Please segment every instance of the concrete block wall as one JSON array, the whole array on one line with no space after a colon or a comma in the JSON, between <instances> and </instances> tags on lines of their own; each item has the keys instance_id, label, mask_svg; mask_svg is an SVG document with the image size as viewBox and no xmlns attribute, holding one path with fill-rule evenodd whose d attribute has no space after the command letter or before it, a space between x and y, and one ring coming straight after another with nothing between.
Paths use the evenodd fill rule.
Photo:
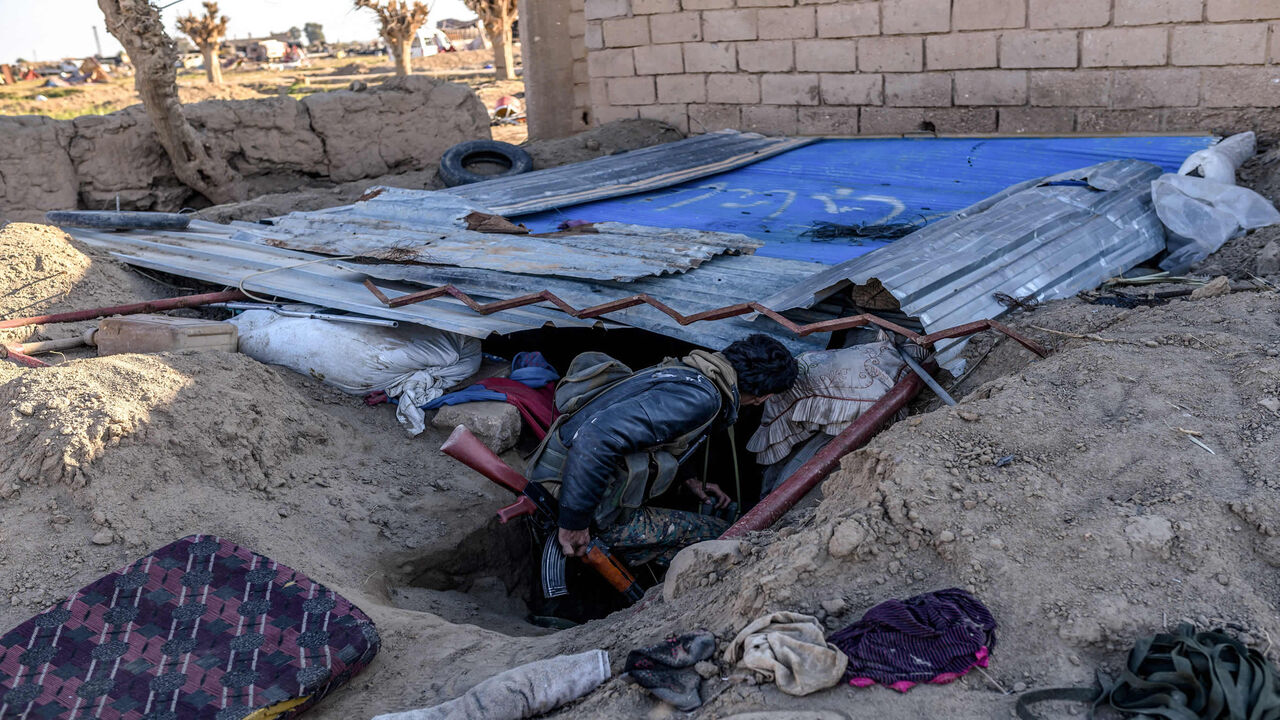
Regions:
<instances>
[{"instance_id":1,"label":"concrete block wall","mask_svg":"<svg viewBox=\"0 0 1280 720\"><path fill-rule=\"evenodd\" d=\"M1061 133L1260 129L1266 134L1280 122L1280 0L574 0L582 9L583 67L575 70L575 96L594 124L635 117L660 119L694 134L728 127L774 134L895 134L924 130L946 133Z\"/></svg>"},{"instance_id":2,"label":"concrete block wall","mask_svg":"<svg viewBox=\"0 0 1280 720\"><path fill-rule=\"evenodd\" d=\"M573 100L570 124L575 133L593 126L586 40L588 25L585 12L585 0L570 0L569 31L569 41L573 54L572 74L573 84ZM594 31L599 33L602 29L597 26Z\"/></svg>"}]
</instances>

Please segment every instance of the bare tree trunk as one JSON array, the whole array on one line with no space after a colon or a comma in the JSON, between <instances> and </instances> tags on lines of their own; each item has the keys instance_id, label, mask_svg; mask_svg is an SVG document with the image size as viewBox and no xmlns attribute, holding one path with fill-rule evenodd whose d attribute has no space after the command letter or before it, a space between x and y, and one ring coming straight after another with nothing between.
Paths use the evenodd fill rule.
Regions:
<instances>
[{"instance_id":1,"label":"bare tree trunk","mask_svg":"<svg viewBox=\"0 0 1280 720\"><path fill-rule=\"evenodd\" d=\"M178 95L176 80L176 51L173 43L165 33L159 11L146 0L97 0L106 18L106 28L125 47L135 67L135 85L154 127L157 137L170 159L176 175L182 182L214 203L220 204L245 200L246 189L241 179L226 162L213 156L185 117Z\"/></svg>"},{"instance_id":2,"label":"bare tree trunk","mask_svg":"<svg viewBox=\"0 0 1280 720\"><path fill-rule=\"evenodd\" d=\"M208 82L212 84L222 84L223 80L217 46L210 46L202 49Z\"/></svg>"},{"instance_id":3,"label":"bare tree trunk","mask_svg":"<svg viewBox=\"0 0 1280 720\"><path fill-rule=\"evenodd\" d=\"M388 46L394 56L395 62L395 71L397 76L406 76L412 74L411 59L411 46L413 38L411 36L407 38L397 38L393 41L388 41Z\"/></svg>"},{"instance_id":4,"label":"bare tree trunk","mask_svg":"<svg viewBox=\"0 0 1280 720\"><path fill-rule=\"evenodd\" d=\"M510 20L504 22L501 29L493 33L492 38L494 49L494 59L495 77L499 80L516 80L514 53L514 45Z\"/></svg>"}]
</instances>

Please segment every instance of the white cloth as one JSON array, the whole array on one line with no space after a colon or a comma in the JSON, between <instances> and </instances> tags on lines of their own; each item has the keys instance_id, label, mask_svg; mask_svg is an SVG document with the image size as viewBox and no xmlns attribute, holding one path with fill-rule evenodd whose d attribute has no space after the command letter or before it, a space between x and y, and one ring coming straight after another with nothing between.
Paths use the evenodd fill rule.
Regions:
<instances>
[{"instance_id":1,"label":"white cloth","mask_svg":"<svg viewBox=\"0 0 1280 720\"><path fill-rule=\"evenodd\" d=\"M826 642L824 629L815 617L791 612L776 612L757 619L740 631L724 654L726 662L742 666L760 673L768 680L775 682L782 691L795 696L803 696L836 685L842 678L848 663L848 657L836 647Z\"/></svg>"},{"instance_id":2,"label":"white cloth","mask_svg":"<svg viewBox=\"0 0 1280 720\"><path fill-rule=\"evenodd\" d=\"M804 353L797 358L800 374L791 390L774 395L765 404L760 426L746 445L747 449L757 454L757 461L763 465L772 465L786 458L795 446L805 442L820 432L836 436L888 392L904 372L904 364L892 342L882 341L844 349Z\"/></svg>"},{"instance_id":3,"label":"white cloth","mask_svg":"<svg viewBox=\"0 0 1280 720\"><path fill-rule=\"evenodd\" d=\"M421 406L442 395L451 387L475 374L481 363L480 340L420 326L390 328L303 318L283 317L266 310L249 310L230 320L239 330L239 351L261 362L284 366L317 379L350 394L361 395L381 390L398 400L397 417L413 436L425 431L425 414Z\"/></svg>"},{"instance_id":4,"label":"white cloth","mask_svg":"<svg viewBox=\"0 0 1280 720\"><path fill-rule=\"evenodd\" d=\"M560 656L523 665L499 674L481 682L456 699L428 708L376 716L373 720L521 720L542 715L562 705L592 692L612 675L607 651L597 649L575 655Z\"/></svg>"}]
</instances>

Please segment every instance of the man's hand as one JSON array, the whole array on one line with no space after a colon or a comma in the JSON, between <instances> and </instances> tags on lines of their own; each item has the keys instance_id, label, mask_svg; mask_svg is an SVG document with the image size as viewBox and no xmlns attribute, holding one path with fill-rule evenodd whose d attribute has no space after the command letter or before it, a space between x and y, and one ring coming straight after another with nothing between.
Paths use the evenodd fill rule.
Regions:
<instances>
[{"instance_id":1,"label":"man's hand","mask_svg":"<svg viewBox=\"0 0 1280 720\"><path fill-rule=\"evenodd\" d=\"M576 557L585 555L587 547L591 541L590 531L586 529L580 530L571 530L560 528L558 531L558 540L564 554L569 557Z\"/></svg>"},{"instance_id":2,"label":"man's hand","mask_svg":"<svg viewBox=\"0 0 1280 720\"><path fill-rule=\"evenodd\" d=\"M704 485L695 478L689 478L685 480L685 484L700 501L705 501L710 497L715 497L715 507L718 509L725 509L731 502L731 498L717 485L713 483L708 483Z\"/></svg>"}]
</instances>

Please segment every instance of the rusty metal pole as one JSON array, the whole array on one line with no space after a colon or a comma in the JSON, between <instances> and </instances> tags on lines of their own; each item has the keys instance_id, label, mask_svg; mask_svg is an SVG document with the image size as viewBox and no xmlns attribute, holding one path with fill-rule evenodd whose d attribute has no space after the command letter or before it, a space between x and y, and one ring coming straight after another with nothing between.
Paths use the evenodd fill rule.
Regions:
<instances>
[{"instance_id":1,"label":"rusty metal pole","mask_svg":"<svg viewBox=\"0 0 1280 720\"><path fill-rule=\"evenodd\" d=\"M836 468L844 456L866 444L880 428L924 388L924 382L914 373L908 372L890 391L779 486L729 528L721 537L726 538L738 537L752 531L767 529L800 501L803 497Z\"/></svg>"},{"instance_id":2,"label":"rusty metal pole","mask_svg":"<svg viewBox=\"0 0 1280 720\"><path fill-rule=\"evenodd\" d=\"M247 296L238 289L212 293L184 296L124 305L6 320L0 322L0 329L16 328L39 324L49 324L84 321L108 316L136 314L200 306L213 303L246 300Z\"/></svg>"},{"instance_id":3,"label":"rusty metal pole","mask_svg":"<svg viewBox=\"0 0 1280 720\"><path fill-rule=\"evenodd\" d=\"M11 347L0 345L0 358L4 358L25 366L34 368L45 367L49 367L49 364L37 358L29 356Z\"/></svg>"}]
</instances>

